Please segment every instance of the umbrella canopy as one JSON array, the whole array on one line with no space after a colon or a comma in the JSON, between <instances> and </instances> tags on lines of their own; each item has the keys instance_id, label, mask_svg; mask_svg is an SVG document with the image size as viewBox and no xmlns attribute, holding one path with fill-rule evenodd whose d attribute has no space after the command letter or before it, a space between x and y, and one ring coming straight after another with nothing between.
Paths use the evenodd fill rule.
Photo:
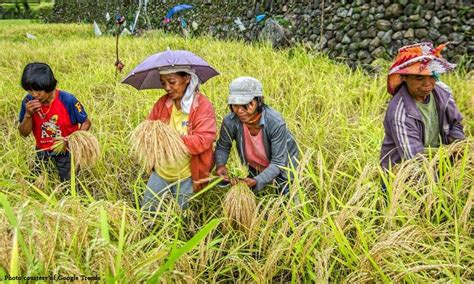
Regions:
<instances>
[{"instance_id":1,"label":"umbrella canopy","mask_svg":"<svg viewBox=\"0 0 474 284\"><path fill-rule=\"evenodd\" d=\"M175 13L176 13L183 10L191 9L194 7L191 5L186 4L183 4L175 6L168 10L168 11L165 17L167 19L171 19Z\"/></svg>"},{"instance_id":2,"label":"umbrella canopy","mask_svg":"<svg viewBox=\"0 0 474 284\"><path fill-rule=\"evenodd\" d=\"M201 83L205 82L209 79L220 74L204 60L198 56L189 51L183 50L168 50L153 55L149 57L132 70L132 71L121 83L129 84L139 90L148 89L158 89L163 88L160 81L160 70L167 69L171 67L191 67L199 78Z\"/></svg>"}]
</instances>

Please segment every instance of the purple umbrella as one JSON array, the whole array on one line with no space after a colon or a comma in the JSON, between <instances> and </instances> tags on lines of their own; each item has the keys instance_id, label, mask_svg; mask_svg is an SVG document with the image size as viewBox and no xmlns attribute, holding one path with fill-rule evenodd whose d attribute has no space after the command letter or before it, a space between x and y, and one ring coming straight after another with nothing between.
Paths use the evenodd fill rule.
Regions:
<instances>
[{"instance_id":1,"label":"purple umbrella","mask_svg":"<svg viewBox=\"0 0 474 284\"><path fill-rule=\"evenodd\" d=\"M146 59L136 67L132 71L121 83L129 84L139 90L148 89L158 89L163 88L160 81L160 70L172 67L178 67L180 66L193 68L196 74L199 78L201 83L205 82L209 79L220 74L204 60L198 56L189 51L181 50L168 50L152 55Z\"/></svg>"}]
</instances>

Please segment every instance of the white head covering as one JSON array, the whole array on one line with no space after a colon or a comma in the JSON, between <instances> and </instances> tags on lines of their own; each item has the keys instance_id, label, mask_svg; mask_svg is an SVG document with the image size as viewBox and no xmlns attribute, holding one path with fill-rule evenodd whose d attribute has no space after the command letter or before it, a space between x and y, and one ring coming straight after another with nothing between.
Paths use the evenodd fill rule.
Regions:
<instances>
[{"instance_id":1,"label":"white head covering","mask_svg":"<svg viewBox=\"0 0 474 284\"><path fill-rule=\"evenodd\" d=\"M195 93L198 88L200 82L198 77L193 69L189 67L185 66L175 66L160 70L160 75L171 74L173 73L184 72L190 75L191 79L189 83L181 100L181 109L184 113L189 114L190 112Z\"/></svg>"}]
</instances>

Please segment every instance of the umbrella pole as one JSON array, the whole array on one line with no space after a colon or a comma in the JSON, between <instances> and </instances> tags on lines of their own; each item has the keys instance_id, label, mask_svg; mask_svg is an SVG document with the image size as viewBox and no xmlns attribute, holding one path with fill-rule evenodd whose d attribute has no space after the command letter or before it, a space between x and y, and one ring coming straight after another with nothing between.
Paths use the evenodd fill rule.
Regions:
<instances>
[{"instance_id":1,"label":"umbrella pole","mask_svg":"<svg viewBox=\"0 0 474 284\"><path fill-rule=\"evenodd\" d=\"M116 65L115 74L116 78L117 76L117 72L119 68L119 66L118 66L120 62L119 57L118 42L119 44L119 34L117 31L116 40L116 58L115 67Z\"/></svg>"},{"instance_id":2,"label":"umbrella pole","mask_svg":"<svg viewBox=\"0 0 474 284\"><path fill-rule=\"evenodd\" d=\"M121 25L125 22L125 17L123 16L119 17L118 17L116 21L117 26L116 41L116 60L115 64L116 68L115 73L115 77L117 77L117 71L121 73L124 66L123 62L119 59L119 45L120 29Z\"/></svg>"}]
</instances>

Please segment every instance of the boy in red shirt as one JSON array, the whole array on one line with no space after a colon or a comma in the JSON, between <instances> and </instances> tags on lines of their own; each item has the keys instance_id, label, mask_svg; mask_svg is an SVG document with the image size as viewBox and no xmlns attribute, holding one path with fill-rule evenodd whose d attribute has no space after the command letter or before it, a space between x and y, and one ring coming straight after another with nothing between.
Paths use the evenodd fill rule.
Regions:
<instances>
[{"instance_id":1,"label":"boy in red shirt","mask_svg":"<svg viewBox=\"0 0 474 284\"><path fill-rule=\"evenodd\" d=\"M43 163L53 162L57 169L61 181L65 181L70 179L70 172L71 162L69 152L61 154L52 152L52 146L57 139L64 139L67 143L67 136L78 130L87 130L91 127L91 122L88 118L86 111L81 104L72 94L56 89L57 82L51 69L47 64L35 62L27 64L23 71L21 82L23 89L28 92L22 102L19 118L20 123L18 127L19 131L22 136L27 137L32 131L36 141L37 161L34 172L39 172L39 166Z\"/></svg>"}]
</instances>

